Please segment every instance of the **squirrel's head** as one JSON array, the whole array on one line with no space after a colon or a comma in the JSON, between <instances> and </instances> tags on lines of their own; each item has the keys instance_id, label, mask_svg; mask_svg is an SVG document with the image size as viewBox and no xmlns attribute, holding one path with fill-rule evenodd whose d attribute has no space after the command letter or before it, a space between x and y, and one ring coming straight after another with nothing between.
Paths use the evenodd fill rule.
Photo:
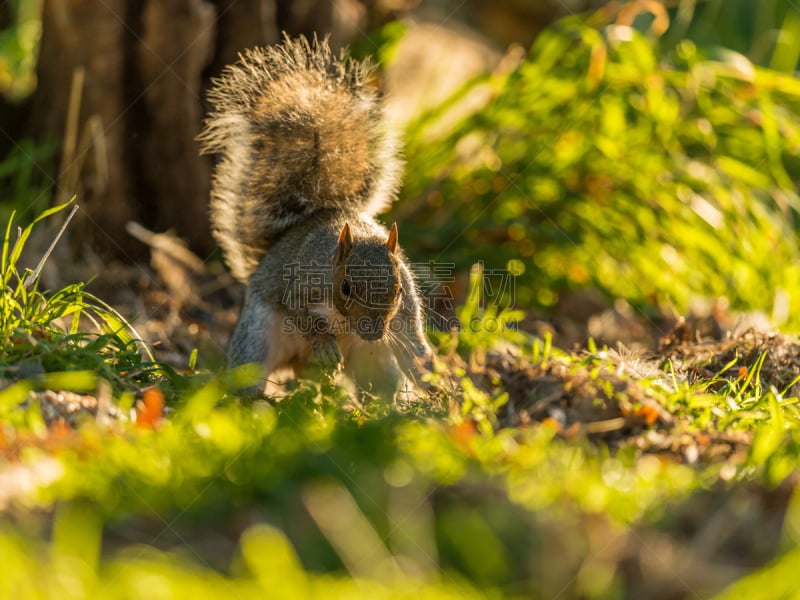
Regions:
<instances>
[{"instance_id":1,"label":"squirrel's head","mask_svg":"<svg viewBox=\"0 0 800 600\"><path fill-rule=\"evenodd\" d=\"M335 252L331 259L333 270L333 302L336 308L345 319L348 327L363 339L372 341L382 339L386 333L391 319L398 310L402 290L398 269L397 246L398 236L396 224L393 224L387 240L377 239L372 236L354 239L349 226L345 223L340 234Z\"/></svg>"}]
</instances>

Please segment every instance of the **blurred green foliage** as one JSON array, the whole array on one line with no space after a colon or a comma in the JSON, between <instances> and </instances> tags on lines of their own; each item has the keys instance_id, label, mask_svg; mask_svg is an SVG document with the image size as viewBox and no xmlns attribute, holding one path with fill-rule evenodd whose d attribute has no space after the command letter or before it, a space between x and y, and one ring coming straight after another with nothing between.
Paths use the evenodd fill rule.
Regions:
<instances>
[{"instance_id":1,"label":"blurred green foliage","mask_svg":"<svg viewBox=\"0 0 800 600\"><path fill-rule=\"evenodd\" d=\"M800 166L800 84L794 77L755 66L743 56L729 51L716 59L707 58L689 39L676 44L674 51L664 52L633 28L569 17L541 34L526 59L508 74L498 73L472 80L447 104L421 117L408 131L408 165L402 213L411 255L453 263L464 270L479 260L492 267L522 266L524 273L517 278L517 306L551 308L565 291L591 287L645 309L667 303L684 312L694 296L727 297L735 308L771 310L777 296L787 290L792 300L787 314L778 315L788 327L800 326L800 256L796 231L799 205L795 182ZM486 104L443 135L434 133L444 114L475 89L488 96Z\"/></svg>"},{"instance_id":2,"label":"blurred green foliage","mask_svg":"<svg viewBox=\"0 0 800 600\"><path fill-rule=\"evenodd\" d=\"M7 0L3 9L10 12L11 21L10 26L0 32L0 94L12 101L19 101L25 98L36 88L36 64L41 33L41 0Z\"/></svg>"},{"instance_id":3,"label":"blurred green foliage","mask_svg":"<svg viewBox=\"0 0 800 600\"><path fill-rule=\"evenodd\" d=\"M138 590L137 577L150 581L149 573L163 580L164 598L176 597L186 586L187 570L215 582L202 597L231 596L234 589L276 583L302 597L315 597L311 591L324 582L339 585L360 597L372 597L361 586L423 592L433 597L457 597L475 586L487 592L505 590L529 596L537 590L530 559L561 561L564 556L540 556L544 522L565 523L585 511L625 528L657 517L664 502L681 500L700 482L691 468L656 461L633 463L632 456L612 458L590 446L568 448L547 428L462 437L446 422L391 416L358 422L327 398L324 391L311 385L275 407L261 401L246 407L230 402L194 419L181 407L157 430L125 429L116 435L88 422L59 453L27 451L18 468L52 472L50 481L15 496L16 505L36 509L58 505L49 558L68 567L69 575L34 557L41 556L7 530L0 540L17 564L13 578L0 578L12 591L25 581L33 593L37 582L55 594L76 585L81 597L94 597L98 586L114 598ZM228 577L213 574L202 563L221 559L202 540L216 529L239 538L240 551L221 560L230 564ZM98 565L101 529L112 539L132 533L136 529L142 545L124 545L119 554ZM182 559L155 551L149 546L182 548ZM316 572L349 573L352 580L306 573L301 565ZM239 532L234 512L258 523ZM120 570L129 571L129 577L108 577Z\"/></svg>"},{"instance_id":4,"label":"blurred green foliage","mask_svg":"<svg viewBox=\"0 0 800 600\"><path fill-rule=\"evenodd\" d=\"M680 0L670 11L671 25L664 38L664 47L669 47L685 39L690 39L703 49L710 51L720 48L736 51L747 56L752 62L786 72L796 71L800 54L800 7L795 0L760 0L756 2L748 0ZM648 20L646 16L640 18L644 23Z\"/></svg>"},{"instance_id":5,"label":"blurred green foliage","mask_svg":"<svg viewBox=\"0 0 800 600\"><path fill-rule=\"evenodd\" d=\"M16 140L6 139L2 142L11 149L0 162L0 221L5 223L13 212L26 225L49 205L54 182L52 176L54 169L53 161L56 151L56 143L25 138ZM20 104L29 97L36 87L36 70L41 32L41 0L10 0L1 4L0 17L5 28L0 31L0 95L7 101Z\"/></svg>"},{"instance_id":6,"label":"blurred green foliage","mask_svg":"<svg viewBox=\"0 0 800 600\"><path fill-rule=\"evenodd\" d=\"M49 205L54 182L51 175L56 148L56 143L40 143L28 138L14 141L13 147L0 163L0 196L5 200L0 203L0 223L8 222L13 212L25 225L29 223Z\"/></svg>"}]
</instances>

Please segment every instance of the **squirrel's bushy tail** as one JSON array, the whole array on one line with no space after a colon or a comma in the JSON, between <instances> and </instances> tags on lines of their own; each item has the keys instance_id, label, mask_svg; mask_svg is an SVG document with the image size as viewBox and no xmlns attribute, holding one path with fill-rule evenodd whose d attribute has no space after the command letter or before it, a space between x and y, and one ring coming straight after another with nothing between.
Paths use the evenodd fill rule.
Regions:
<instances>
[{"instance_id":1,"label":"squirrel's bushy tail","mask_svg":"<svg viewBox=\"0 0 800 600\"><path fill-rule=\"evenodd\" d=\"M246 282L276 237L317 210L330 208L347 209L374 214L394 199L400 168L397 140L386 132L379 98L366 82L372 66L333 54L326 40L286 39L280 45L247 51L214 82L208 96L213 108L199 137L203 153L221 154L215 170L210 209L213 232L236 278Z\"/></svg>"}]
</instances>

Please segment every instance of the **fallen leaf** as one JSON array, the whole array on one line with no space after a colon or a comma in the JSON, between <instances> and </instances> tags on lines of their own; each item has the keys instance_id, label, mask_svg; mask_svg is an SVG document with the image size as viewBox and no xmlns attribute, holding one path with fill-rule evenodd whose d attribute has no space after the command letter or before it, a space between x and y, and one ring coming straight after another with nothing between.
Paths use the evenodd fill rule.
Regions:
<instances>
[{"instance_id":1,"label":"fallen leaf","mask_svg":"<svg viewBox=\"0 0 800 600\"><path fill-rule=\"evenodd\" d=\"M136 405L136 426L139 428L153 429L159 424L163 417L164 411L164 397L162 392L158 388L152 387L144 390L143 397Z\"/></svg>"}]
</instances>

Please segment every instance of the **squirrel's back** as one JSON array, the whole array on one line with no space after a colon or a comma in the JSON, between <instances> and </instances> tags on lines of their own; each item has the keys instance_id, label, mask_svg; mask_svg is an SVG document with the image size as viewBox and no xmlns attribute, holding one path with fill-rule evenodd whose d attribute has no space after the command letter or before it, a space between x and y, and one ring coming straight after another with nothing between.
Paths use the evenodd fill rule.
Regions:
<instances>
[{"instance_id":1,"label":"squirrel's back","mask_svg":"<svg viewBox=\"0 0 800 600\"><path fill-rule=\"evenodd\" d=\"M315 212L327 208L374 215L394 198L401 164L396 139L386 131L379 96L365 82L371 71L371 65L334 55L325 40L285 39L281 45L245 51L237 63L226 68L207 96L214 107L199 138L203 152L221 154L215 170L210 209L213 232L236 278L245 282L259 264L273 240Z\"/></svg>"}]
</instances>

